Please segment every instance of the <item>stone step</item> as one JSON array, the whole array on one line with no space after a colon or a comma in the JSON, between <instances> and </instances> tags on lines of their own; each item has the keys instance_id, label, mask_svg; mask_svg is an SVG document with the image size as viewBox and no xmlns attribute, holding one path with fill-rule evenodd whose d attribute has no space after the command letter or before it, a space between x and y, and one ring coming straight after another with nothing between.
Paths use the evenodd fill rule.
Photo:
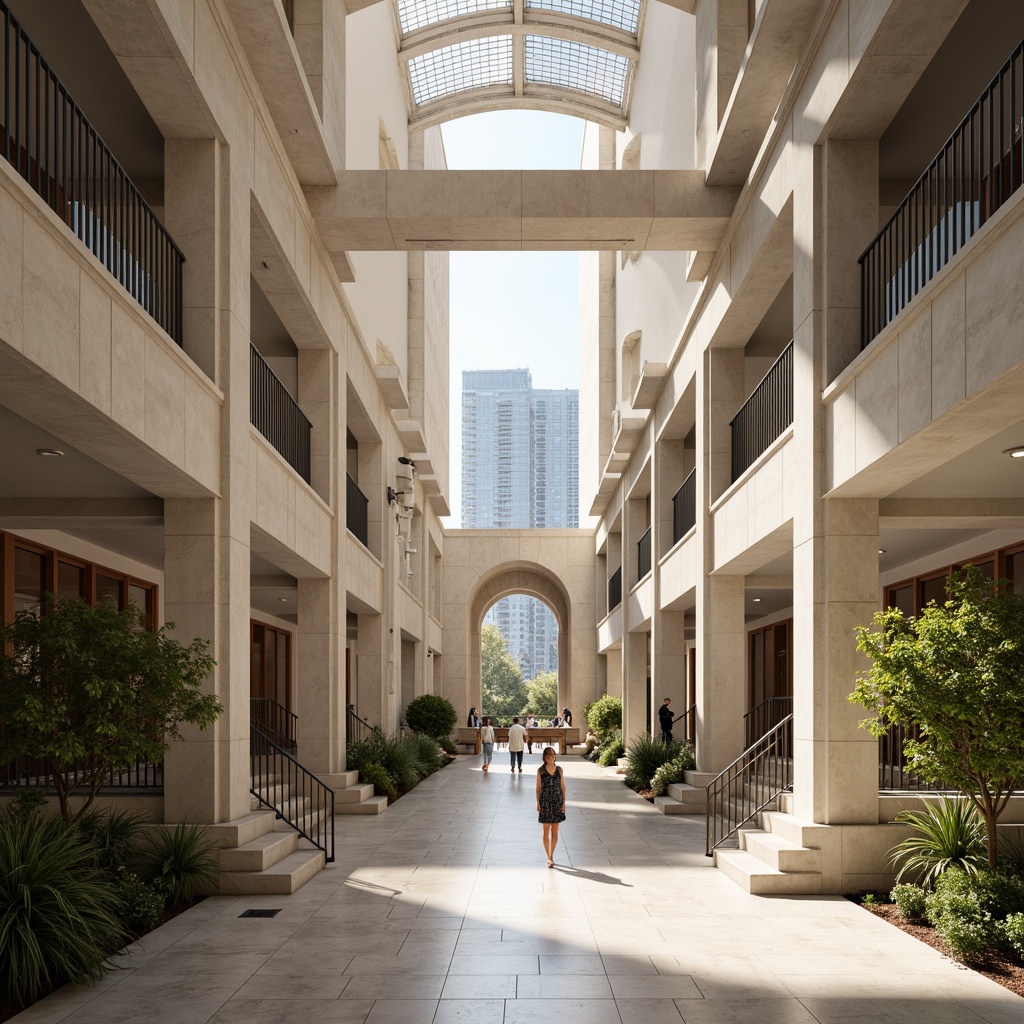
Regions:
<instances>
[{"instance_id":1,"label":"stone step","mask_svg":"<svg viewBox=\"0 0 1024 1024\"><path fill-rule=\"evenodd\" d=\"M206 826L205 835L221 849L234 848L242 846L268 833L273 831L276 820L276 813L267 809L260 809L258 803L247 816L225 823Z\"/></svg>"},{"instance_id":2,"label":"stone step","mask_svg":"<svg viewBox=\"0 0 1024 1024\"><path fill-rule=\"evenodd\" d=\"M365 800L357 803L342 802L335 805L335 816L352 815L373 815L383 813L388 807L386 796L371 796Z\"/></svg>"},{"instance_id":3,"label":"stone step","mask_svg":"<svg viewBox=\"0 0 1024 1024\"><path fill-rule=\"evenodd\" d=\"M820 848L822 840L820 837L828 833L829 827L808 822L782 810L766 810L762 816L762 824L765 829L781 837L796 846L812 848Z\"/></svg>"},{"instance_id":4,"label":"stone step","mask_svg":"<svg viewBox=\"0 0 1024 1024\"><path fill-rule=\"evenodd\" d=\"M714 854L715 866L748 893L760 895L785 895L820 894L822 890L822 877L820 872L784 872L771 867L745 850L718 849Z\"/></svg>"},{"instance_id":5,"label":"stone step","mask_svg":"<svg viewBox=\"0 0 1024 1024\"><path fill-rule=\"evenodd\" d=\"M336 796L340 792L359 785L359 774L357 770L335 773L337 774L331 776L329 782L335 787Z\"/></svg>"},{"instance_id":6,"label":"stone step","mask_svg":"<svg viewBox=\"0 0 1024 1024\"><path fill-rule=\"evenodd\" d=\"M220 863L222 872L261 872L277 863L296 851L298 847L298 834L292 830L286 833L272 831L235 849L225 849L220 851Z\"/></svg>"},{"instance_id":7,"label":"stone step","mask_svg":"<svg viewBox=\"0 0 1024 1024\"><path fill-rule=\"evenodd\" d=\"M374 789L373 784L363 783L359 783L348 788L335 791L335 804L337 809L339 804L346 804L359 803L364 801L373 795Z\"/></svg>"},{"instance_id":8,"label":"stone step","mask_svg":"<svg viewBox=\"0 0 1024 1024\"><path fill-rule=\"evenodd\" d=\"M821 850L798 846L776 833L753 829L742 831L740 838L740 847L771 867L782 872L815 872L821 874Z\"/></svg>"},{"instance_id":9,"label":"stone step","mask_svg":"<svg viewBox=\"0 0 1024 1024\"><path fill-rule=\"evenodd\" d=\"M261 871L230 872L222 875L220 881L220 893L234 895L291 895L324 867L326 860L323 851L315 850L297 850L276 863Z\"/></svg>"},{"instance_id":10,"label":"stone step","mask_svg":"<svg viewBox=\"0 0 1024 1024\"><path fill-rule=\"evenodd\" d=\"M669 784L667 795L654 798L654 806L666 814L704 814L706 810L706 789L689 785L685 783Z\"/></svg>"}]
</instances>

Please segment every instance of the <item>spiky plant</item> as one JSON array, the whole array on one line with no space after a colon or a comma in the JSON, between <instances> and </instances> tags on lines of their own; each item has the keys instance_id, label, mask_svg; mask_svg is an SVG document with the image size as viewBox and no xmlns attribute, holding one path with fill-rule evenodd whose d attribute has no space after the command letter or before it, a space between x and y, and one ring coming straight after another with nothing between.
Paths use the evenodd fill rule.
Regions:
<instances>
[{"instance_id":1,"label":"spiky plant","mask_svg":"<svg viewBox=\"0 0 1024 1024\"><path fill-rule=\"evenodd\" d=\"M976 809L965 800L952 800L942 795L938 804L926 806L922 811L904 810L897 815L896 821L910 825L913 831L911 835L888 852L894 866L898 866L897 883L907 876L926 888L933 888L937 879L950 868L959 868L972 875L987 863L985 840L985 825Z\"/></svg>"}]
</instances>

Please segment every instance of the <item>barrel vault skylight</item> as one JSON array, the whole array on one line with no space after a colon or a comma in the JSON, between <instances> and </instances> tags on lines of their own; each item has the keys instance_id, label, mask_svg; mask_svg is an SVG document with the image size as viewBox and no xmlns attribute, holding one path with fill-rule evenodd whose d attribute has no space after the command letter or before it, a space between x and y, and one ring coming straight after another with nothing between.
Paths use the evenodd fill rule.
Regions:
<instances>
[{"instance_id":1,"label":"barrel vault skylight","mask_svg":"<svg viewBox=\"0 0 1024 1024\"><path fill-rule=\"evenodd\" d=\"M469 113L508 108L544 109L571 114L618 128L627 121L632 82L638 61L645 0L393 0L399 35L399 57L406 79L412 124L426 126Z\"/></svg>"}]
</instances>

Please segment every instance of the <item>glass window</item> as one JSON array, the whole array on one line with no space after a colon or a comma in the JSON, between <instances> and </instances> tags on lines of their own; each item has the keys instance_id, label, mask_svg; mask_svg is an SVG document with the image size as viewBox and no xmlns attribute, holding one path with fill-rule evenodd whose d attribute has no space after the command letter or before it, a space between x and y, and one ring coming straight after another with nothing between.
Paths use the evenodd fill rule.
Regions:
<instances>
[{"instance_id":1,"label":"glass window","mask_svg":"<svg viewBox=\"0 0 1024 1024\"><path fill-rule=\"evenodd\" d=\"M83 598L85 594L85 571L84 567L58 560L58 569L57 590L58 596L66 598Z\"/></svg>"},{"instance_id":2,"label":"glass window","mask_svg":"<svg viewBox=\"0 0 1024 1024\"><path fill-rule=\"evenodd\" d=\"M920 581L920 607L922 608L932 601L940 605L947 601L946 586L946 577L944 573L943 575Z\"/></svg>"},{"instance_id":3,"label":"glass window","mask_svg":"<svg viewBox=\"0 0 1024 1024\"><path fill-rule=\"evenodd\" d=\"M152 620L153 615L152 598L152 589L131 581L128 586L128 603L139 609L144 617L144 625L148 628Z\"/></svg>"},{"instance_id":4,"label":"glass window","mask_svg":"<svg viewBox=\"0 0 1024 1024\"><path fill-rule=\"evenodd\" d=\"M37 616L41 612L43 595L46 591L45 582L45 557L42 553L16 547L14 553L14 612L29 611Z\"/></svg>"},{"instance_id":5,"label":"glass window","mask_svg":"<svg viewBox=\"0 0 1024 1024\"><path fill-rule=\"evenodd\" d=\"M98 603L107 598L111 598L117 608L122 608L121 593L122 583L121 579L97 573L96 577L95 592L96 602Z\"/></svg>"},{"instance_id":6,"label":"glass window","mask_svg":"<svg viewBox=\"0 0 1024 1024\"><path fill-rule=\"evenodd\" d=\"M889 588L887 602L888 607L897 609L906 617L913 617L915 613L914 604L914 586L910 583L897 587Z\"/></svg>"},{"instance_id":7,"label":"glass window","mask_svg":"<svg viewBox=\"0 0 1024 1024\"><path fill-rule=\"evenodd\" d=\"M1006 575L1013 583L1013 588L1016 593L1020 594L1024 594L1024 550L1012 553L1006 557Z\"/></svg>"}]
</instances>

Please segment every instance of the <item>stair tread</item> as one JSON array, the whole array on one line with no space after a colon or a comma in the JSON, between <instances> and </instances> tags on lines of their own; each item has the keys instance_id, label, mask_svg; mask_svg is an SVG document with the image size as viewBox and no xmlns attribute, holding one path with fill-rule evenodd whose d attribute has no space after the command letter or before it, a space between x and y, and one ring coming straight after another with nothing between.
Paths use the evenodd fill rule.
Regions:
<instances>
[{"instance_id":1,"label":"stair tread","mask_svg":"<svg viewBox=\"0 0 1024 1024\"><path fill-rule=\"evenodd\" d=\"M254 874L271 875L290 874L314 860L324 856L322 851L315 848L311 850L297 850L276 863Z\"/></svg>"},{"instance_id":2,"label":"stair tread","mask_svg":"<svg viewBox=\"0 0 1024 1024\"><path fill-rule=\"evenodd\" d=\"M727 861L734 865L748 875L762 875L782 877L788 873L774 868L747 851L738 849L717 849L715 853L716 865L719 859Z\"/></svg>"},{"instance_id":3,"label":"stair tread","mask_svg":"<svg viewBox=\"0 0 1024 1024\"><path fill-rule=\"evenodd\" d=\"M752 837L759 843L777 850L793 851L810 849L793 842L776 833L758 829L746 829L745 835L748 842Z\"/></svg>"}]
</instances>

